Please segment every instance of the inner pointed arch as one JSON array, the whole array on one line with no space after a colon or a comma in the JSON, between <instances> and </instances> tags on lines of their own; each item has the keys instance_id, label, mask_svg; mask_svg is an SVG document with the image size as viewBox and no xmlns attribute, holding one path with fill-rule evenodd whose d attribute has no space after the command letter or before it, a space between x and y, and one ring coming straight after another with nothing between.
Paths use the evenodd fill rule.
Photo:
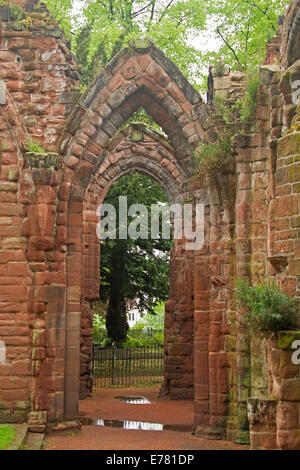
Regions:
<instances>
[{"instance_id":1,"label":"inner pointed arch","mask_svg":"<svg viewBox=\"0 0 300 470\"><path fill-rule=\"evenodd\" d=\"M198 92L190 85L177 68L165 55L150 42L135 41L117 54L101 73L77 105L70 116L63 136L61 140L61 153L66 155L66 163L70 162L77 180L76 184L87 186L92 171L101 165L101 159L111 140L118 132L123 123L142 106L168 136L178 163L184 167L186 175L190 174L193 166L192 152L202 141L210 139L211 128L212 124L209 111Z\"/></svg>"}]
</instances>

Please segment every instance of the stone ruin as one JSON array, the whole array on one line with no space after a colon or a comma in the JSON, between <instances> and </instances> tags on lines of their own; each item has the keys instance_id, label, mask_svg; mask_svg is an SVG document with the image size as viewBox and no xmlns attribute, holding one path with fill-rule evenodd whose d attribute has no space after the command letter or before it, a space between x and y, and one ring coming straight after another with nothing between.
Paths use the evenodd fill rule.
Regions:
<instances>
[{"instance_id":1,"label":"stone ruin","mask_svg":"<svg viewBox=\"0 0 300 470\"><path fill-rule=\"evenodd\" d=\"M177 400L194 399L194 434L199 436L248 442L250 437L252 448L300 449L300 367L291 364L292 339L299 338L299 332L281 332L278 341L263 342L254 337L237 321L240 317L233 288L238 277L253 282L257 276L273 278L287 294L300 298L300 196L300 109L298 95L300 81L300 0L292 0L276 37L269 42L265 63L261 66L256 115L255 130L233 139L231 160L220 176L213 178L195 178L192 154L202 142L213 142L224 124L210 109L173 63L148 40L135 40L115 56L82 96L79 87L79 70L64 33L43 5L34 0L13 0L24 11L23 19L14 19L13 8L1 5L0 56L0 324L1 353L0 368L0 422L28 422L30 431L43 432L61 421L77 419L79 399L91 394L90 362L92 347L92 325L91 302L99 297L99 241L96 235L96 209L115 180L135 169L159 182L172 202L194 201L205 205L205 243L199 251L187 251L183 240L176 240L171 255L170 297L166 305L165 324L165 374L161 394ZM225 71L223 76L214 78L214 90L232 101L242 91L245 78L241 73ZM139 107L144 108L165 132L167 139L140 124L122 126ZM45 152L28 152L26 145L31 138L39 140Z\"/></svg>"}]
</instances>

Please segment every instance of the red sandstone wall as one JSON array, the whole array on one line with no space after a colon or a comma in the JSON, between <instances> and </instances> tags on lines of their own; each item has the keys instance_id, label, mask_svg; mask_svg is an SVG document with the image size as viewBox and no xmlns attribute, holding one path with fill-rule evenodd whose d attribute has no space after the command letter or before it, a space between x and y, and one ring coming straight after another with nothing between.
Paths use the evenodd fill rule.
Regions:
<instances>
[{"instance_id":1,"label":"red sandstone wall","mask_svg":"<svg viewBox=\"0 0 300 470\"><path fill-rule=\"evenodd\" d=\"M56 149L57 141L65 122L65 115L74 97L70 91L78 79L73 57L66 44L63 33L43 8L30 13L30 26L26 25L26 13L22 27L13 22L2 21L0 60L0 74L6 88L5 103L0 109L1 142L2 146L0 206L1 231L0 260L0 337L7 345L7 364L0 367L0 383L1 421L23 420L30 408L35 412L46 411L53 407L54 394L59 376L63 377L64 372L55 353L57 338L53 337L51 328L52 322L46 312L53 315L51 300L45 305L45 291L53 286L66 283L60 262L65 256L56 255L53 239L55 229L59 240L62 207L57 207L57 180L53 174L51 183L46 170L32 171L24 155L25 143L30 137L40 141L42 146L48 151ZM63 391L63 382L59 387ZM45 388L46 394L40 393ZM36 6L30 3L32 9Z\"/></svg>"}]
</instances>

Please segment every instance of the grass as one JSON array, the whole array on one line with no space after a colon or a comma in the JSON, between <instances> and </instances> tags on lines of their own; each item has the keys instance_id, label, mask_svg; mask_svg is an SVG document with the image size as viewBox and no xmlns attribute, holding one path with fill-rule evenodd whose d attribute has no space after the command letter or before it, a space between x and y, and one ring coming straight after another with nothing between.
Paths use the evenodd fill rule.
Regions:
<instances>
[{"instance_id":1,"label":"grass","mask_svg":"<svg viewBox=\"0 0 300 470\"><path fill-rule=\"evenodd\" d=\"M0 450L3 450L8 447L9 444L11 443L15 436L15 432L12 426L8 425L0 425Z\"/></svg>"}]
</instances>

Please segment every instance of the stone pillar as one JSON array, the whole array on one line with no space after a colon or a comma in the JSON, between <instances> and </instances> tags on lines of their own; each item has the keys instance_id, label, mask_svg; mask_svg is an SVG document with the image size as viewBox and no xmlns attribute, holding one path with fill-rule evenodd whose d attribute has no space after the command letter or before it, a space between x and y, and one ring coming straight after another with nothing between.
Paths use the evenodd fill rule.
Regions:
<instances>
[{"instance_id":1,"label":"stone pillar","mask_svg":"<svg viewBox=\"0 0 300 470\"><path fill-rule=\"evenodd\" d=\"M237 195L235 208L236 214L236 276L249 282L250 274L251 250L251 243L250 239L252 210L251 203L252 199L251 188L251 168L252 152L248 150L252 145L252 135L237 135L233 142L234 152L236 153ZM236 347L237 355L237 402L238 430L236 436L236 442L243 444L249 442L249 428L247 416L247 400L250 393L250 339L248 330L240 321L242 313L237 310L237 318L238 322L237 327Z\"/></svg>"},{"instance_id":2,"label":"stone pillar","mask_svg":"<svg viewBox=\"0 0 300 470\"><path fill-rule=\"evenodd\" d=\"M31 384L31 410L28 423L30 431L41 432L45 431L49 411L51 415L55 406L55 396L57 389L63 390L63 383L55 374L55 367L56 347L60 342L63 347L64 337L64 329L57 329L57 321L55 325L48 316L46 298L47 289L54 287L46 284L52 284L50 265L49 261L51 257L50 253L55 246L54 233L56 205L55 181L56 177L54 169L58 159L58 155L51 153L46 154L28 153L25 156L32 170L32 179L34 184L28 214L28 235L29 239L27 255L28 264L32 274L32 284L30 290L31 314L30 328L31 366L32 379Z\"/></svg>"},{"instance_id":3,"label":"stone pillar","mask_svg":"<svg viewBox=\"0 0 300 470\"><path fill-rule=\"evenodd\" d=\"M300 331L280 331L275 339L275 336L269 341L268 364L268 368L271 397L253 398L248 398L248 417L250 425L250 433L251 449L267 449L298 450L300 447L300 365L299 361L300 353Z\"/></svg>"},{"instance_id":4,"label":"stone pillar","mask_svg":"<svg viewBox=\"0 0 300 470\"><path fill-rule=\"evenodd\" d=\"M161 396L168 396L175 400L186 399L193 399L194 395L193 352L193 326L194 322L193 313L193 284L192 280L193 272L193 265L184 248L184 243L180 240L175 240L173 248L171 252L170 269L170 297L165 307L165 332L164 351L165 355L164 364L164 382L161 391Z\"/></svg>"},{"instance_id":5,"label":"stone pillar","mask_svg":"<svg viewBox=\"0 0 300 470\"><path fill-rule=\"evenodd\" d=\"M78 188L73 185L72 192L68 205L68 229L67 242L68 246L67 269L66 316L65 355L65 373L64 396L64 407L65 419L74 419L78 414L80 379L80 340L82 309L82 285L83 281L82 277L83 273L82 238L83 206L77 195Z\"/></svg>"},{"instance_id":6,"label":"stone pillar","mask_svg":"<svg viewBox=\"0 0 300 470\"><path fill-rule=\"evenodd\" d=\"M277 442L276 415L277 400L263 397L261 398L256 398L250 397L248 400L248 417L250 425L250 442L252 450L267 450L278 449Z\"/></svg>"},{"instance_id":7,"label":"stone pillar","mask_svg":"<svg viewBox=\"0 0 300 470\"><path fill-rule=\"evenodd\" d=\"M89 397L92 393L93 381L91 368L93 336L92 338L93 319L92 302L99 298L99 277L100 255L100 242L97 237L96 233L97 223L97 214L96 216L98 198L93 195L95 199L90 196L89 200L83 202L83 222L82 259L83 280L82 291L81 318L80 360L80 391L79 398L82 399Z\"/></svg>"},{"instance_id":8,"label":"stone pillar","mask_svg":"<svg viewBox=\"0 0 300 470\"><path fill-rule=\"evenodd\" d=\"M269 358L270 392L278 399L276 420L277 428L277 440L278 448L284 450L294 450L300 448L300 364L295 364L296 355L296 351L294 342L300 340L300 331L284 331L278 333L278 340L273 340L270 345ZM297 349L300 349L298 345Z\"/></svg>"}]
</instances>

